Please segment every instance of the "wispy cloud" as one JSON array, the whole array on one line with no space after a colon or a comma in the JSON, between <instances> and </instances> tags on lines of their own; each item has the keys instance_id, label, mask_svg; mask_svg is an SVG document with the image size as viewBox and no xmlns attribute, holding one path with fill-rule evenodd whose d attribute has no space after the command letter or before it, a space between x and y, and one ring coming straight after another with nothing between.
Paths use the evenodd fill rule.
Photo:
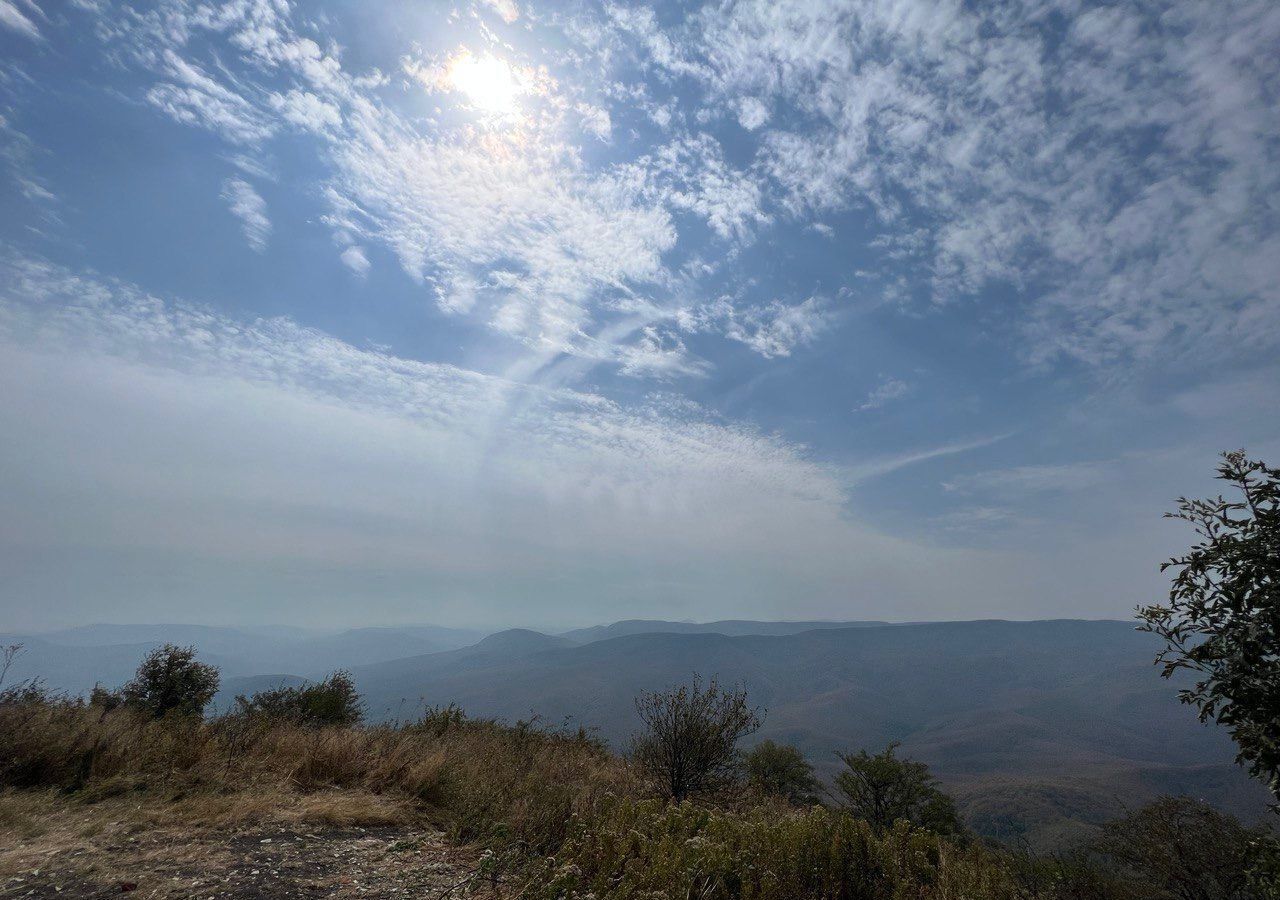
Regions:
<instances>
[{"instance_id":1,"label":"wispy cloud","mask_svg":"<svg viewBox=\"0 0 1280 900\"><path fill-rule=\"evenodd\" d=\"M949 443L921 450L912 451L852 465L849 469L851 483L855 484L886 475L903 468L931 460L969 452L990 446L1013 436L1013 431L976 439Z\"/></svg>"},{"instance_id":2,"label":"wispy cloud","mask_svg":"<svg viewBox=\"0 0 1280 900\"><path fill-rule=\"evenodd\" d=\"M793 350L811 342L826 328L830 320L830 310L821 298L812 297L798 304L790 305L777 300L770 303L734 311L726 328L726 335L745 344L765 358L789 356Z\"/></svg>"},{"instance_id":3,"label":"wispy cloud","mask_svg":"<svg viewBox=\"0 0 1280 900\"><path fill-rule=\"evenodd\" d=\"M1032 494L1069 492L1094 489L1116 479L1120 473L1114 462L1101 462L1089 461L1053 465L1047 464L1021 466L987 471L958 476L943 483L944 490L961 494L975 494L1012 500L1024 500Z\"/></svg>"},{"instance_id":4,"label":"wispy cloud","mask_svg":"<svg viewBox=\"0 0 1280 900\"><path fill-rule=\"evenodd\" d=\"M514 22L519 18L520 14L519 6L512 0L483 0L484 3L496 12L505 22L510 23Z\"/></svg>"},{"instance_id":5,"label":"wispy cloud","mask_svg":"<svg viewBox=\"0 0 1280 900\"><path fill-rule=\"evenodd\" d=\"M230 210L240 221L245 238L254 250L261 252L265 251L272 228L265 201L248 182L240 178L228 178L223 184L221 195L223 200L227 202Z\"/></svg>"},{"instance_id":6,"label":"wispy cloud","mask_svg":"<svg viewBox=\"0 0 1280 900\"><path fill-rule=\"evenodd\" d=\"M909 395L913 389L909 383L893 377L883 377L878 385L869 392L866 398L854 411L859 412L865 412L880 409L894 401L899 400Z\"/></svg>"},{"instance_id":7,"label":"wispy cloud","mask_svg":"<svg viewBox=\"0 0 1280 900\"><path fill-rule=\"evenodd\" d=\"M42 37L39 28L33 18L42 20L45 18L40 8L31 0L0 0L0 25L34 40L38 40Z\"/></svg>"},{"instance_id":8,"label":"wispy cloud","mask_svg":"<svg viewBox=\"0 0 1280 900\"><path fill-rule=\"evenodd\" d=\"M8 117L0 111L0 167L13 182L26 200L42 208L43 213L48 216L48 205L57 199L37 170L35 163L37 152L36 145L24 132L20 131Z\"/></svg>"},{"instance_id":9,"label":"wispy cloud","mask_svg":"<svg viewBox=\"0 0 1280 900\"><path fill-rule=\"evenodd\" d=\"M267 117L251 102L231 87L217 80L170 49L166 47L161 54L163 60L160 70L170 79L155 85L147 93L147 101L179 122L206 128L219 134L234 144L254 144L271 136L275 130L272 120Z\"/></svg>"}]
</instances>

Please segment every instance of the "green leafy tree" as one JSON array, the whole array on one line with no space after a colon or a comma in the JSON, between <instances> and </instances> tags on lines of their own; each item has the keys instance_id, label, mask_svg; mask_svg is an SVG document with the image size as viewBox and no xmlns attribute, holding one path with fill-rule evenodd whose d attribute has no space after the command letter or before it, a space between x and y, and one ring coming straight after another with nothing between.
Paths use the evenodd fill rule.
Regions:
<instances>
[{"instance_id":1,"label":"green leafy tree","mask_svg":"<svg viewBox=\"0 0 1280 900\"><path fill-rule=\"evenodd\" d=\"M960 835L964 830L952 798L941 790L936 779L924 763L895 756L898 742L893 742L882 752L871 756L863 749L857 754L837 754L846 768L836 776L835 784L850 811L879 831L886 830L899 820L905 820L915 826L945 835Z\"/></svg>"},{"instance_id":2,"label":"green leafy tree","mask_svg":"<svg viewBox=\"0 0 1280 900\"><path fill-rule=\"evenodd\" d=\"M1135 874L1145 883L1181 900L1255 900L1260 896L1249 886L1251 848L1258 836L1233 817L1217 811L1204 802L1187 797L1164 797L1121 819L1104 825L1096 849Z\"/></svg>"},{"instance_id":3,"label":"green leafy tree","mask_svg":"<svg viewBox=\"0 0 1280 900\"><path fill-rule=\"evenodd\" d=\"M240 714L280 720L307 726L349 726L357 724L363 717L364 706L350 673L339 669L320 682L297 687L285 687L257 692L250 697L240 696L236 698L237 710Z\"/></svg>"},{"instance_id":4,"label":"green leafy tree","mask_svg":"<svg viewBox=\"0 0 1280 900\"><path fill-rule=\"evenodd\" d=\"M765 795L780 797L794 803L815 803L818 786L812 766L797 747L766 740L753 747L743 758L743 765L749 784L756 790Z\"/></svg>"},{"instance_id":5,"label":"green leafy tree","mask_svg":"<svg viewBox=\"0 0 1280 900\"><path fill-rule=\"evenodd\" d=\"M1167 644L1156 660L1166 678L1181 670L1191 670L1200 680L1179 692L1181 701L1197 708L1201 721L1213 720L1225 726L1238 746L1237 761L1268 785L1273 795L1280 800L1280 472L1238 451L1224 454L1216 476L1236 489L1232 499L1179 500L1179 511L1166 516L1191 522L1200 539L1187 554L1164 563L1161 570L1176 569L1168 604L1139 607L1140 629L1158 634Z\"/></svg>"},{"instance_id":6,"label":"green leafy tree","mask_svg":"<svg viewBox=\"0 0 1280 900\"><path fill-rule=\"evenodd\" d=\"M732 781L737 772L737 741L761 727L761 712L748 705L746 692L742 689L721 687L714 677L704 687L696 675L691 684L663 691L641 693L635 700L636 710L647 730L632 741L632 759L640 770L651 778L667 796L679 801L695 793L717 789Z\"/></svg>"},{"instance_id":7,"label":"green leafy tree","mask_svg":"<svg viewBox=\"0 0 1280 900\"><path fill-rule=\"evenodd\" d=\"M171 714L200 715L218 690L220 681L219 672L216 667L196 661L196 648L167 644L148 653L140 665L134 678L121 689L121 696L125 704L145 711L158 718Z\"/></svg>"}]
</instances>

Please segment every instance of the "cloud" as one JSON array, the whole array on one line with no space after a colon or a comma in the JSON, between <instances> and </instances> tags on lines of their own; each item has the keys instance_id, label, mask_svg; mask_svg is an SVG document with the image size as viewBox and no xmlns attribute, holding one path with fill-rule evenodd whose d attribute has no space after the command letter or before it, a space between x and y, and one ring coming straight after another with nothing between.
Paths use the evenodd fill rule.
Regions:
<instances>
[{"instance_id":1,"label":"cloud","mask_svg":"<svg viewBox=\"0 0 1280 900\"><path fill-rule=\"evenodd\" d=\"M1088 461L1053 465L1042 464L1021 466L987 471L959 476L943 483L944 490L961 494L976 494L1007 499L1026 499L1030 494L1075 492L1094 489L1115 480L1120 473L1114 461Z\"/></svg>"},{"instance_id":2,"label":"cloud","mask_svg":"<svg viewBox=\"0 0 1280 900\"><path fill-rule=\"evenodd\" d=\"M219 82L169 49L163 52L163 71L174 80L155 85L147 93L147 100L177 121L214 131L233 144L254 144L272 136L274 126L253 104L231 88Z\"/></svg>"},{"instance_id":3,"label":"cloud","mask_svg":"<svg viewBox=\"0 0 1280 900\"><path fill-rule=\"evenodd\" d=\"M1280 161L1272 84L1280 74L1280 7L1245 2L1226 9L1186 4L1173 11L1132 4L1066 12L1058 2L982 6L948 3L929 10L904 0L879 3L737 3L706 7L671 27L642 14L615 15L620 32L639 36L652 64L702 82L710 109L734 110L745 128L759 127L754 166L768 178L767 198L799 220L830 211L871 209L889 245L914 248L900 259L915 294L939 303L974 300L990 285L1009 286L1027 299L1027 314L1015 320L1021 357L1036 366L1068 358L1095 367L1161 364L1173 354L1208 366L1225 347L1261 357L1280 345L1280 232L1264 200L1280 190ZM765 129L756 104L788 111Z\"/></svg>"},{"instance_id":4,"label":"cloud","mask_svg":"<svg viewBox=\"0 0 1280 900\"><path fill-rule=\"evenodd\" d=\"M591 353L594 345L587 337L593 323L592 308L601 297L661 278L661 255L675 244L675 232L666 210L645 205L629 185L580 172L554 148L525 145L505 135L439 140L406 135L394 119L380 113L359 118L356 138L335 148L337 171L330 194L338 220L352 223L352 230L389 247L409 274L433 286L442 310L479 317L493 328L538 349L571 353Z\"/></svg>"},{"instance_id":5,"label":"cloud","mask_svg":"<svg viewBox=\"0 0 1280 900\"><path fill-rule=\"evenodd\" d=\"M31 0L19 0L26 9L25 13L14 0L0 0L0 25L32 39L38 40L42 37L38 27L32 19L32 15L44 20L43 14L38 6Z\"/></svg>"},{"instance_id":6,"label":"cloud","mask_svg":"<svg viewBox=\"0 0 1280 900\"><path fill-rule=\"evenodd\" d=\"M355 274L362 277L366 275L371 265L363 248L358 245L352 244L344 249L340 255L341 261Z\"/></svg>"},{"instance_id":7,"label":"cloud","mask_svg":"<svg viewBox=\"0 0 1280 900\"><path fill-rule=\"evenodd\" d=\"M0 264L0 409L0 427L17 437L0 451L7 472L0 497L23 528L0 526L0 551L20 567L4 587L5 602L75 586L61 609L73 616L83 595L123 602L129 614L153 614L162 602L175 614L191 615L213 595L283 611L305 601L318 617L350 621L349 599L359 596L361 614L430 618L445 598L479 603L477 618L510 618L512 597L537 598L541 618L567 616L587 601L604 617L622 609L598 594L605 582L627 603L697 602L705 610L767 608L779 597L812 598L811 609L860 589L884 601L928 594L918 561L930 551L849 522L839 473L809 459L803 448L749 426L711 420L690 404L659 395L626 406L580 391L531 387L445 364L419 362L356 347L283 319L237 321L193 305L158 298L130 285L8 253ZM945 551L935 561L949 572L970 570L970 562ZM65 565L33 570L18 560L61 555ZM136 561L149 573L141 594L124 572ZM223 572L173 588L175 572ZM79 573L89 558L97 590L80 592ZM251 573L249 595L229 588ZM94 454L84 455L85 434L93 434Z\"/></svg>"},{"instance_id":8,"label":"cloud","mask_svg":"<svg viewBox=\"0 0 1280 900\"><path fill-rule=\"evenodd\" d=\"M881 381L873 390L869 392L865 401L855 408L855 412L865 412L879 409L892 402L903 398L910 394L912 389L910 384L901 380L891 377L882 377Z\"/></svg>"},{"instance_id":9,"label":"cloud","mask_svg":"<svg viewBox=\"0 0 1280 900\"><path fill-rule=\"evenodd\" d=\"M645 376L700 375L705 374L707 368L704 362L690 359L686 346L677 333L654 326L643 326L639 340L622 348L620 373L629 376Z\"/></svg>"},{"instance_id":10,"label":"cloud","mask_svg":"<svg viewBox=\"0 0 1280 900\"><path fill-rule=\"evenodd\" d=\"M47 206L57 199L37 171L33 161L38 151L35 143L23 132L18 129L4 114L0 112L0 165L27 201L43 208L43 212L48 215Z\"/></svg>"},{"instance_id":11,"label":"cloud","mask_svg":"<svg viewBox=\"0 0 1280 900\"><path fill-rule=\"evenodd\" d=\"M579 103L575 108L579 114L582 128L603 141L608 141L612 134L612 122L608 111L604 108L586 103Z\"/></svg>"},{"instance_id":12,"label":"cloud","mask_svg":"<svg viewBox=\"0 0 1280 900\"><path fill-rule=\"evenodd\" d=\"M285 120L300 128L315 132L321 132L329 128L335 128L341 125L341 115L337 106L324 100L312 93L294 88L285 94L274 93L270 95L270 104Z\"/></svg>"},{"instance_id":13,"label":"cloud","mask_svg":"<svg viewBox=\"0 0 1280 900\"><path fill-rule=\"evenodd\" d=\"M826 329L830 321L830 314L825 302L817 297L812 297L798 304L788 305L778 300L765 304L734 311L725 333L729 338L742 342L765 358L786 357L795 349L811 342Z\"/></svg>"},{"instance_id":14,"label":"cloud","mask_svg":"<svg viewBox=\"0 0 1280 900\"><path fill-rule=\"evenodd\" d=\"M616 365L628 373L702 370L688 359L653 367L652 334L643 329L669 317L662 304L652 305L649 320L637 320L634 308L621 328L616 309L639 291L656 291L671 278L662 259L678 239L669 207L624 166L599 169L585 165L578 150L564 142L565 124L576 123L593 138L607 138L612 128L608 111L559 83L542 68L460 49L441 58L410 56L401 67L414 82L443 97L462 117L450 122L401 114L378 94L385 79L347 73L335 53L298 34L286 7L257 0L212 11L175 4L163 16L125 15L130 54L162 80L147 91L151 102L179 121L208 128L232 143L252 146L272 138L281 119L314 135L323 172L320 192L330 207L323 221L350 239L338 243L345 264L359 274L367 270L366 246L380 244L392 252L405 272L428 289L443 312L470 318L548 358L560 353ZM713 176L699 194L687 198L723 229L740 228L751 201L725 177ZM191 34L219 37L248 64L234 69L215 53L206 65ZM492 117L482 110L500 74L516 85L511 111Z\"/></svg>"},{"instance_id":15,"label":"cloud","mask_svg":"<svg viewBox=\"0 0 1280 900\"><path fill-rule=\"evenodd\" d=\"M760 100L754 97L747 97L742 99L739 105L738 118L740 125L749 131L753 131L759 128L769 120L769 110Z\"/></svg>"},{"instance_id":16,"label":"cloud","mask_svg":"<svg viewBox=\"0 0 1280 900\"><path fill-rule=\"evenodd\" d=\"M966 441L952 442L922 450L913 451L856 464L850 468L851 482L855 484L889 474L903 468L931 460L954 455L966 453L998 443L1011 437L1013 433L1008 432Z\"/></svg>"},{"instance_id":17,"label":"cloud","mask_svg":"<svg viewBox=\"0 0 1280 900\"><path fill-rule=\"evenodd\" d=\"M258 252L265 250L272 228L264 200L248 182L242 179L233 177L224 181L221 194L223 200L227 202L231 212L240 220L243 233L251 248Z\"/></svg>"},{"instance_id":18,"label":"cloud","mask_svg":"<svg viewBox=\"0 0 1280 900\"><path fill-rule=\"evenodd\" d=\"M656 182L655 195L673 208L688 210L700 216L719 237L726 240L747 241L755 228L767 224L772 220L762 207L763 199L760 184L750 173L734 169L726 160L720 143L707 134L679 139L668 144L657 151L654 169L650 176Z\"/></svg>"},{"instance_id":19,"label":"cloud","mask_svg":"<svg viewBox=\"0 0 1280 900\"><path fill-rule=\"evenodd\" d=\"M505 22L510 23L514 22L520 17L520 11L518 5L512 0L483 0L484 3L496 12Z\"/></svg>"}]
</instances>

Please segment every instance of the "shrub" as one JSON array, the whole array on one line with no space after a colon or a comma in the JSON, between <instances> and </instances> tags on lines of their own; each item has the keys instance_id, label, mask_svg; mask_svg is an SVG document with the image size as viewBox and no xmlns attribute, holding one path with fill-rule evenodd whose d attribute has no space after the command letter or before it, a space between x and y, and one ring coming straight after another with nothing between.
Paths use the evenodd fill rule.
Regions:
<instances>
[{"instance_id":1,"label":"shrub","mask_svg":"<svg viewBox=\"0 0 1280 900\"><path fill-rule=\"evenodd\" d=\"M197 661L195 648L166 644L147 654L138 668L135 678L122 688L121 694L125 703L158 718L169 714L192 715L201 714L218 690L220 678L217 668Z\"/></svg>"},{"instance_id":2,"label":"shrub","mask_svg":"<svg viewBox=\"0 0 1280 900\"><path fill-rule=\"evenodd\" d=\"M635 699L636 710L648 731L632 740L632 757L638 767L669 797L680 800L698 792L716 789L731 781L736 772L738 740L758 729L761 723L761 712L748 706L745 689L723 689L714 678L704 688L696 675L691 684L660 692L645 692Z\"/></svg>"},{"instance_id":3,"label":"shrub","mask_svg":"<svg viewBox=\"0 0 1280 900\"><path fill-rule=\"evenodd\" d=\"M236 702L238 714L292 722L305 726L353 726L363 718L363 703L349 672L338 670L320 682L297 687L285 687L257 692L250 697L238 696Z\"/></svg>"},{"instance_id":4,"label":"shrub","mask_svg":"<svg viewBox=\"0 0 1280 900\"><path fill-rule=\"evenodd\" d=\"M665 804L658 801L619 800L610 804L598 819L578 822L560 852L548 860L525 896L539 898L636 898L695 897L707 900L794 900L798 898L839 898L845 900L904 898L1014 898L1010 878L995 856L977 847L957 848L937 836L902 823L881 834L846 812L816 807L782 816L766 808L733 812L717 811L690 804Z\"/></svg>"},{"instance_id":5,"label":"shrub","mask_svg":"<svg viewBox=\"0 0 1280 900\"><path fill-rule=\"evenodd\" d=\"M838 754L846 768L836 776L835 785L843 796L847 808L856 816L867 821L876 829L883 832L899 820L944 835L961 835L963 829L953 800L941 790L925 764L908 759L900 759L894 754L899 743L893 742L880 754L870 755L863 749L857 755Z\"/></svg>"},{"instance_id":6,"label":"shrub","mask_svg":"<svg viewBox=\"0 0 1280 900\"><path fill-rule=\"evenodd\" d=\"M1255 836L1233 817L1216 811L1206 803L1187 797L1164 797L1123 818L1105 825L1097 846L1099 851L1134 872L1149 884L1185 900L1250 900L1257 896L1248 887L1250 852Z\"/></svg>"},{"instance_id":7,"label":"shrub","mask_svg":"<svg viewBox=\"0 0 1280 900\"><path fill-rule=\"evenodd\" d=\"M443 706L438 705L426 708L418 722L412 726L432 733L440 736L453 729L460 728L470 721L462 707L454 703Z\"/></svg>"},{"instance_id":8,"label":"shrub","mask_svg":"<svg viewBox=\"0 0 1280 900\"><path fill-rule=\"evenodd\" d=\"M743 757L743 765L750 786L760 794L782 798L790 802L804 804L816 802L818 784L811 765L796 747L765 740L756 746Z\"/></svg>"},{"instance_id":9,"label":"shrub","mask_svg":"<svg viewBox=\"0 0 1280 900\"><path fill-rule=\"evenodd\" d=\"M90 693L88 701L89 705L108 712L123 705L124 699L120 692L107 689L97 682Z\"/></svg>"}]
</instances>

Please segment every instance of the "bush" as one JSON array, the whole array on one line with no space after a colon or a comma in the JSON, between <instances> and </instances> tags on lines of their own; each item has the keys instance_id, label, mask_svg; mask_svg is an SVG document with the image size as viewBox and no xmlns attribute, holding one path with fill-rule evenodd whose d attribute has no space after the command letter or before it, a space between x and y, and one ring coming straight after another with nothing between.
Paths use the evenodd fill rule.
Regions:
<instances>
[{"instance_id":1,"label":"bush","mask_svg":"<svg viewBox=\"0 0 1280 900\"><path fill-rule=\"evenodd\" d=\"M454 703L443 706L438 705L426 708L418 722L411 726L439 736L451 730L463 727L470 721L462 707Z\"/></svg>"},{"instance_id":2,"label":"bush","mask_svg":"<svg viewBox=\"0 0 1280 900\"><path fill-rule=\"evenodd\" d=\"M1178 897L1209 900L1251 900L1257 896L1249 887L1250 852L1256 836L1233 817L1216 811L1206 803L1187 797L1164 797L1121 819L1104 825L1097 849L1150 884Z\"/></svg>"},{"instance_id":3,"label":"bush","mask_svg":"<svg viewBox=\"0 0 1280 900\"><path fill-rule=\"evenodd\" d=\"M768 808L724 813L687 803L676 805L652 801L617 800L597 820L578 822L561 852L550 858L526 896L538 898L636 898L695 897L707 900L796 900L800 898L839 898L845 900L904 898L1015 898L1011 879L994 855L977 847L957 848L937 836L901 824L881 834L845 812L816 807L782 816Z\"/></svg>"},{"instance_id":4,"label":"bush","mask_svg":"<svg viewBox=\"0 0 1280 900\"><path fill-rule=\"evenodd\" d=\"M856 755L838 754L846 769L836 776L835 783L850 811L856 816L867 821L877 830L883 832L900 820L940 834L958 836L964 832L953 800L940 789L924 763L896 757L895 752L899 744L894 741L880 754L870 755L863 749Z\"/></svg>"},{"instance_id":5,"label":"bush","mask_svg":"<svg viewBox=\"0 0 1280 900\"><path fill-rule=\"evenodd\" d=\"M124 699L119 691L113 691L104 687L99 682L91 690L88 701L89 705L109 712L123 705Z\"/></svg>"},{"instance_id":6,"label":"bush","mask_svg":"<svg viewBox=\"0 0 1280 900\"><path fill-rule=\"evenodd\" d=\"M714 678L703 688L696 675L691 684L660 692L645 692L636 698L635 706L648 732L633 739L632 759L666 796L680 801L694 793L720 788L732 780L737 771L737 741L760 728L761 716L758 710L748 707L745 689L723 689Z\"/></svg>"},{"instance_id":7,"label":"bush","mask_svg":"<svg viewBox=\"0 0 1280 900\"><path fill-rule=\"evenodd\" d=\"M818 785L811 765L795 746L778 744L771 740L764 740L743 757L743 766L750 786L761 795L779 797L793 803L806 804L816 802Z\"/></svg>"},{"instance_id":8,"label":"bush","mask_svg":"<svg viewBox=\"0 0 1280 900\"><path fill-rule=\"evenodd\" d=\"M364 706L349 672L338 670L320 682L299 687L285 687L257 692L250 697L236 696L236 714L291 722L305 726L353 726L363 719Z\"/></svg>"},{"instance_id":9,"label":"bush","mask_svg":"<svg viewBox=\"0 0 1280 900\"><path fill-rule=\"evenodd\" d=\"M138 668L135 678L122 688L121 695L125 703L158 718L171 714L186 715L200 715L218 690L220 681L218 668L196 661L196 648L167 644L148 653Z\"/></svg>"}]
</instances>

